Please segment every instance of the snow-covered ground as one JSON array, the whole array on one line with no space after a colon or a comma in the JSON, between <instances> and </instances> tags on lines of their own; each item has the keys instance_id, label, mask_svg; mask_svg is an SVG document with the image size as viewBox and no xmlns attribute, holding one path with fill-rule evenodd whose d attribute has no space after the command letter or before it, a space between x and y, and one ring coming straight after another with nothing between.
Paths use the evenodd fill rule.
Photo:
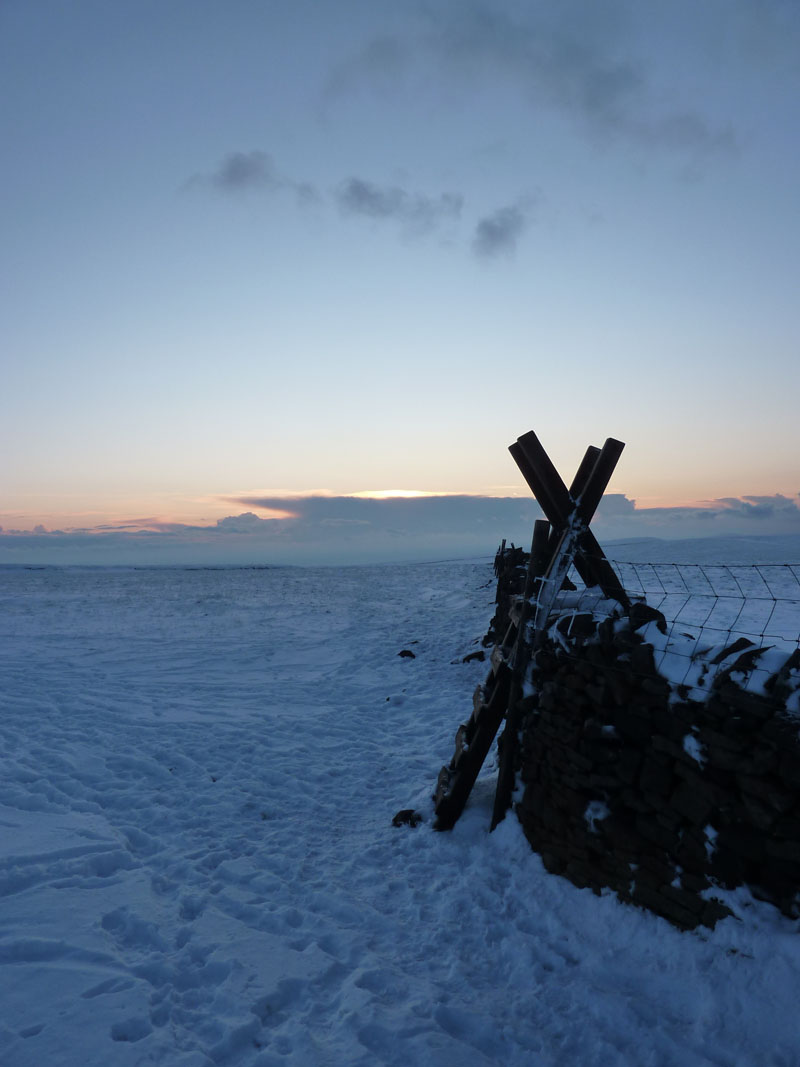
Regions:
<instances>
[{"instance_id":1,"label":"snow-covered ground","mask_svg":"<svg viewBox=\"0 0 800 1067\"><path fill-rule=\"evenodd\" d=\"M4 1067L143 1065L321 1065L645 1067L795 1067L800 1061L800 942L797 925L742 893L727 897L737 915L708 932L680 933L664 921L546 874L512 816L489 835L494 769L487 765L462 819L450 834L432 832L430 792L487 665L461 659L476 648L494 608L490 560L340 569L182 570L4 569L0 575L0 1059ZM392 828L391 817L403 807L418 807L427 817L418 828Z\"/></svg>"}]
</instances>

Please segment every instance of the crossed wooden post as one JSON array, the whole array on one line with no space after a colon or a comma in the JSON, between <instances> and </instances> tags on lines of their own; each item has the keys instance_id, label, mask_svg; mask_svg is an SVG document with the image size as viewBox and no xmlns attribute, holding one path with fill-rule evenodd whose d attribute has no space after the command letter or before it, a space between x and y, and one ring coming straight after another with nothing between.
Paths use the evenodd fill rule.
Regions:
<instances>
[{"instance_id":1,"label":"crossed wooden post","mask_svg":"<svg viewBox=\"0 0 800 1067\"><path fill-rule=\"evenodd\" d=\"M563 536L570 527L574 535L574 566L587 587L599 586L608 597L616 600L626 608L630 606L627 595L593 534L588 527L624 448L624 444L612 438L607 439L602 449L589 445L568 491L535 434L531 430L510 446L509 450L556 534Z\"/></svg>"},{"instance_id":2,"label":"crossed wooden post","mask_svg":"<svg viewBox=\"0 0 800 1067\"><path fill-rule=\"evenodd\" d=\"M535 434L531 430L509 447L512 455L547 518L535 523L524 596L518 616L492 654L492 668L485 684L475 691L472 716L456 733L454 757L440 772L434 799L436 830L451 829L462 812L481 767L504 717L507 725L499 742L500 757L492 829L502 820L511 804L514 781L514 769L521 714L518 707L532 651L544 640L549 617L571 564L587 587L599 587L607 598L614 599L626 610L630 607L629 597L588 527L625 445L609 437L601 449L590 445L568 490Z\"/></svg>"}]
</instances>

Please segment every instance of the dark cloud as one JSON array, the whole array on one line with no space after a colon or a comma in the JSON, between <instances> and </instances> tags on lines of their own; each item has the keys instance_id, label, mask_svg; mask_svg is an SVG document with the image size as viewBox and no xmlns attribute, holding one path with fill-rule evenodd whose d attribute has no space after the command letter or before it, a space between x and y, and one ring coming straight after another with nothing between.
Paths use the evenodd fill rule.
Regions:
<instances>
[{"instance_id":1,"label":"dark cloud","mask_svg":"<svg viewBox=\"0 0 800 1067\"><path fill-rule=\"evenodd\" d=\"M544 99L561 107L594 115L617 116L643 87L643 74L631 60L614 55L613 44L588 10L576 11L576 5L533 5L519 15L500 5L468 4L435 13L428 39L431 48L441 61L471 78L499 76L516 80L532 100L540 102Z\"/></svg>"},{"instance_id":2,"label":"dark cloud","mask_svg":"<svg viewBox=\"0 0 800 1067\"><path fill-rule=\"evenodd\" d=\"M335 194L338 205L345 214L358 215L380 220L396 220L409 229L419 232L428 232L442 223L459 219L463 204L463 197L459 194L447 192L435 197L410 192L395 186L381 186L357 177L350 177L339 186Z\"/></svg>"},{"instance_id":3,"label":"dark cloud","mask_svg":"<svg viewBox=\"0 0 800 1067\"><path fill-rule=\"evenodd\" d=\"M299 498L249 496L229 499L232 505L250 510L221 519L212 527L148 521L147 529L133 529L134 522L82 530L0 531L0 563L47 564L51 563L118 564L334 564L433 559L491 555L503 539L528 547L535 519L542 513L532 496L494 498L463 495L384 499L316 496ZM621 494L609 494L601 503L592 526L601 543L659 538L740 538L758 534L787 540L784 562L794 562L800 555L800 511L795 500L779 495L721 499L700 507L637 509L633 501ZM290 513L290 518L259 517L259 511ZM626 560L624 547L608 550L612 558ZM747 545L742 558L756 558L757 549Z\"/></svg>"},{"instance_id":4,"label":"dark cloud","mask_svg":"<svg viewBox=\"0 0 800 1067\"><path fill-rule=\"evenodd\" d=\"M438 528L451 524L456 526L464 521L483 523L515 521L522 517L527 521L542 514L532 497L485 497L464 495L377 498L341 496L311 496L296 498L245 496L227 499L230 504L266 510L291 511L299 521L311 523L337 521L366 523L376 529L408 530Z\"/></svg>"},{"instance_id":5,"label":"dark cloud","mask_svg":"<svg viewBox=\"0 0 800 1067\"><path fill-rule=\"evenodd\" d=\"M247 152L237 151L231 153L224 158L213 172L203 175L196 175L186 183L187 188L206 185L226 195L238 195L251 191L271 193L285 191L293 193L300 204L311 203L319 199L319 194L311 183L293 178L279 171L270 155L262 150L252 150Z\"/></svg>"},{"instance_id":6,"label":"dark cloud","mask_svg":"<svg viewBox=\"0 0 800 1067\"><path fill-rule=\"evenodd\" d=\"M595 135L616 136L638 144L696 155L731 151L736 144L732 126L717 127L704 116L701 109L669 108L671 86L653 85L644 61L639 58L628 4L612 0L561 0L557 3L510 4L462 3L427 5L415 32L377 37L339 67L328 85L334 95L363 83L387 85L382 59L391 68L393 81L401 85L414 73L424 82L431 67L445 73L469 91L483 84L511 83L534 111L545 107L580 122ZM682 89L676 75L675 94Z\"/></svg>"},{"instance_id":7,"label":"dark cloud","mask_svg":"<svg viewBox=\"0 0 800 1067\"><path fill-rule=\"evenodd\" d=\"M494 258L501 255L511 255L516 251L517 243L527 224L526 214L519 205L511 205L497 209L491 214L479 220L476 227L472 248L476 255L482 258Z\"/></svg>"},{"instance_id":8,"label":"dark cloud","mask_svg":"<svg viewBox=\"0 0 800 1067\"><path fill-rule=\"evenodd\" d=\"M436 196L410 191L397 186L383 186L351 175L334 190L333 198L343 214L399 222L407 232L426 233L445 223L458 221L463 205L463 196L455 192L444 192ZM226 195L238 195L252 191L270 193L291 191L301 205L320 202L322 198L316 188L309 182L290 177L278 170L271 156L259 149L247 152L234 152L225 157L214 171L205 175L196 175L186 184L187 188L201 186L210 187Z\"/></svg>"},{"instance_id":9,"label":"dark cloud","mask_svg":"<svg viewBox=\"0 0 800 1067\"><path fill-rule=\"evenodd\" d=\"M297 499L276 497L232 497L228 503L257 510L286 510L294 512L297 530L309 531L323 523L359 524L368 527L370 538L389 533L410 538L436 533L468 531L476 535L491 532L491 537L514 539L520 544L529 539L534 519L541 516L541 510L533 497L485 497L457 495L451 496L376 499L368 498L311 496ZM727 498L707 502L704 507L673 507L638 509L634 501L622 494L608 494L603 497L592 525L600 537L618 538L647 533L665 537L743 534L751 532L755 520L764 533L800 533L800 508L794 500L783 496Z\"/></svg>"},{"instance_id":10,"label":"dark cloud","mask_svg":"<svg viewBox=\"0 0 800 1067\"><path fill-rule=\"evenodd\" d=\"M225 157L217 169L211 176L211 183L217 188L226 192L237 192L252 188L277 188L280 184L271 157L262 151L253 151L249 152L235 152Z\"/></svg>"},{"instance_id":11,"label":"dark cloud","mask_svg":"<svg viewBox=\"0 0 800 1067\"><path fill-rule=\"evenodd\" d=\"M800 531L800 509L796 500L780 494L769 496L745 496L738 498L720 498L705 502L702 507L694 506L653 508L637 510L632 518L641 526L646 524L652 528L664 527L688 536L687 529L696 530L699 536L713 531L721 533L750 532L754 523L770 528L770 532L785 533ZM600 507L605 507L606 497Z\"/></svg>"},{"instance_id":12,"label":"dark cloud","mask_svg":"<svg viewBox=\"0 0 800 1067\"><path fill-rule=\"evenodd\" d=\"M722 508L721 515L725 517L730 517L760 520L766 520L781 516L794 519L799 512L795 501L780 494L772 496L745 496L741 498L724 498L714 501L714 505Z\"/></svg>"},{"instance_id":13,"label":"dark cloud","mask_svg":"<svg viewBox=\"0 0 800 1067\"><path fill-rule=\"evenodd\" d=\"M626 43L624 6L608 4L605 18L590 1L555 5L538 5L518 16L498 6L475 5L460 9L449 18L440 22L432 41L443 62L473 77L512 78L534 107L546 104L586 123L593 131L618 135L646 145L697 152L732 149L735 140L730 129L716 129L697 111L658 112L650 99L653 94L642 62L622 50Z\"/></svg>"},{"instance_id":14,"label":"dark cloud","mask_svg":"<svg viewBox=\"0 0 800 1067\"><path fill-rule=\"evenodd\" d=\"M259 532L265 522L274 522L274 519L263 519L251 512L247 512L239 515L226 517L217 521L216 528L225 533L242 533L246 534L255 532Z\"/></svg>"}]
</instances>

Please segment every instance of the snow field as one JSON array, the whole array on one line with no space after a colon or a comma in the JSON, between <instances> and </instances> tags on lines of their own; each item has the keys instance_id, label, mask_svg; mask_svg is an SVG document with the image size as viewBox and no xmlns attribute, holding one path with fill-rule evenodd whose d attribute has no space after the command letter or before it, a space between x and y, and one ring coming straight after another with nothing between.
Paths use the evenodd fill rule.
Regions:
<instances>
[{"instance_id":1,"label":"snow field","mask_svg":"<svg viewBox=\"0 0 800 1067\"><path fill-rule=\"evenodd\" d=\"M681 1065L794 1067L800 1061L796 1005L800 974L796 925L743 894L727 897L739 916L710 931L683 935L663 921L545 874L512 816L489 835L494 767L486 766L464 815L451 834L432 832L430 792L487 664L460 662L485 631L493 609L494 585L489 561L361 568L245 570L0 570L0 1062L11 1067L50 1065L369 1065ZM390 826L394 811L414 805L427 819L415 830Z\"/></svg>"}]
</instances>

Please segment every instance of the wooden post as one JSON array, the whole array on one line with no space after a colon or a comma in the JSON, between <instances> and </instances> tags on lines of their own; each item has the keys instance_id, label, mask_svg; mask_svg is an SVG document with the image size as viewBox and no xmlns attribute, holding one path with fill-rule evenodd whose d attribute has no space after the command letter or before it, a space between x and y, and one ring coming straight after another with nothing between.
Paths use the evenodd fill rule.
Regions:
<instances>
[{"instance_id":1,"label":"wooden post","mask_svg":"<svg viewBox=\"0 0 800 1067\"><path fill-rule=\"evenodd\" d=\"M453 827L461 814L507 709L511 672L507 665L501 663L495 677L494 687L488 704L481 707L469 746L461 749L450 768L442 767L434 800L436 818L434 824L434 830L448 830Z\"/></svg>"},{"instance_id":2,"label":"wooden post","mask_svg":"<svg viewBox=\"0 0 800 1067\"><path fill-rule=\"evenodd\" d=\"M499 756L498 778L490 831L494 829L504 818L507 810L511 807L515 778L515 766L521 720L519 702L523 696L524 682L530 660L531 644L528 630L539 588L539 581L547 566L549 551L550 524L545 520L535 520L533 536L520 617L512 661L512 674L505 728L498 741Z\"/></svg>"},{"instance_id":3,"label":"wooden post","mask_svg":"<svg viewBox=\"0 0 800 1067\"><path fill-rule=\"evenodd\" d=\"M522 474L557 533L563 532L578 497L584 505L580 510L591 518L625 444L609 438L601 450L589 448L579 468L569 492L533 431L529 431L508 448ZM605 595L616 600L624 607L629 607L629 598L592 532L586 529L579 540L574 565L586 587L600 586ZM583 500L587 483L595 477L602 481L602 472L607 468L607 476L591 510L591 499ZM595 471L598 462L602 467Z\"/></svg>"}]
</instances>

